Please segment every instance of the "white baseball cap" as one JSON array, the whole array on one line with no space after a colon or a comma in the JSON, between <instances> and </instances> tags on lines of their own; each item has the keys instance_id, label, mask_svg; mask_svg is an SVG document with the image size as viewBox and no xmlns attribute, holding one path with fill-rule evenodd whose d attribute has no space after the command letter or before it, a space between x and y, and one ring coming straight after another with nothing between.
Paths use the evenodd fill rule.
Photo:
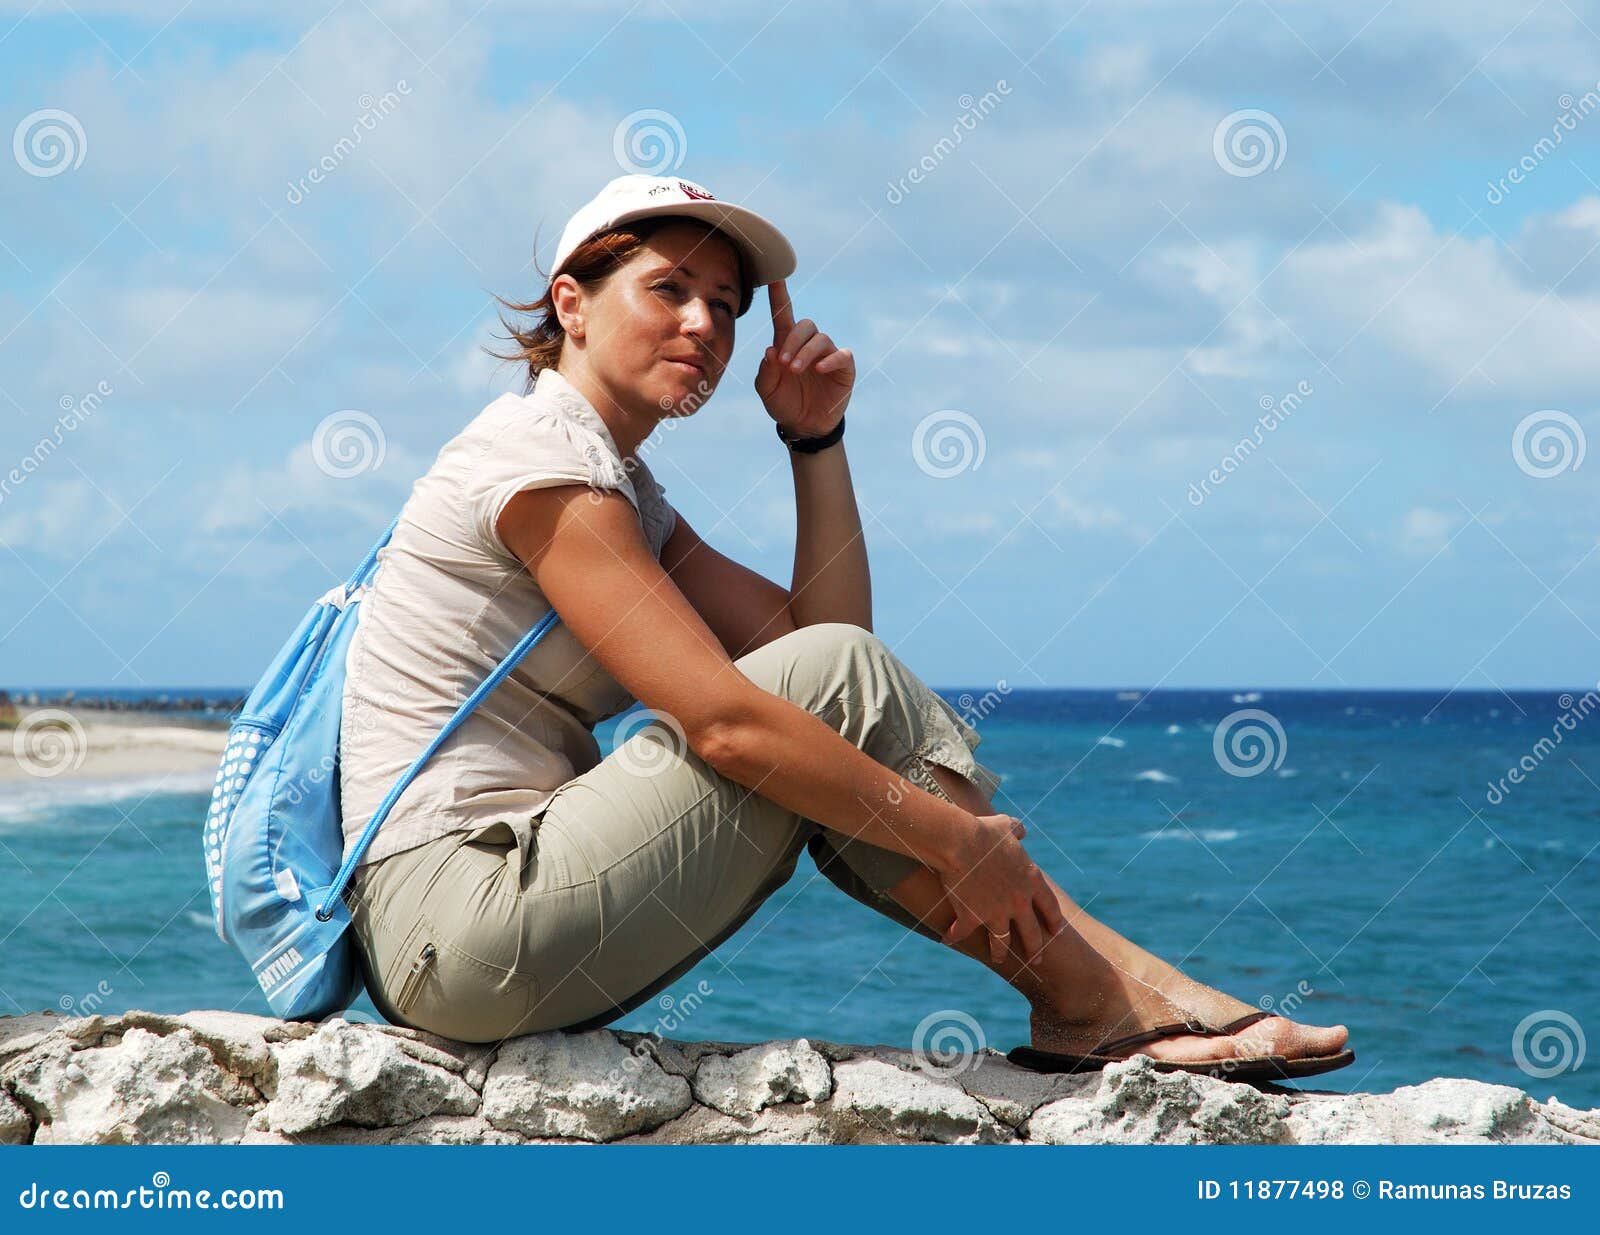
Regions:
<instances>
[{"instance_id":1,"label":"white baseball cap","mask_svg":"<svg viewBox=\"0 0 1600 1235\"><path fill-rule=\"evenodd\" d=\"M756 288L790 276L798 266L794 249L784 235L768 220L748 208L718 200L701 185L676 177L629 174L610 180L597 195L574 213L563 230L549 277L553 280L576 248L593 236L627 222L658 215L688 216L715 225L742 249L747 270Z\"/></svg>"}]
</instances>

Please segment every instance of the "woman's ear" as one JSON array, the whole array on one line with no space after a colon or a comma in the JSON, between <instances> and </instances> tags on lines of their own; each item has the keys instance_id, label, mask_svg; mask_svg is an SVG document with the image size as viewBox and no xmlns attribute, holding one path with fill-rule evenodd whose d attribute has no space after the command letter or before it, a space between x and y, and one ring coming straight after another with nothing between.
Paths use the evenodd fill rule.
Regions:
<instances>
[{"instance_id":1,"label":"woman's ear","mask_svg":"<svg viewBox=\"0 0 1600 1235\"><path fill-rule=\"evenodd\" d=\"M580 309L582 299L581 292L575 280L569 275L558 275L551 285L549 294L564 332L570 337L579 339L583 338L583 320Z\"/></svg>"}]
</instances>

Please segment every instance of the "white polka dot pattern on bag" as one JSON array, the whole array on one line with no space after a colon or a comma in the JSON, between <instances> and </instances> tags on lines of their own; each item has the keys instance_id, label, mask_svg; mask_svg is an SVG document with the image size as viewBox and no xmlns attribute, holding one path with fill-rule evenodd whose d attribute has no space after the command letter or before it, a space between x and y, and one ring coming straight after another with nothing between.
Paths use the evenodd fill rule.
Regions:
<instances>
[{"instance_id":1,"label":"white polka dot pattern on bag","mask_svg":"<svg viewBox=\"0 0 1600 1235\"><path fill-rule=\"evenodd\" d=\"M266 742L266 735L258 729L238 727L231 730L219 768L204 829L204 846L210 891L218 935L225 938L223 922L223 872L222 853L231 817L251 773L258 763Z\"/></svg>"}]
</instances>

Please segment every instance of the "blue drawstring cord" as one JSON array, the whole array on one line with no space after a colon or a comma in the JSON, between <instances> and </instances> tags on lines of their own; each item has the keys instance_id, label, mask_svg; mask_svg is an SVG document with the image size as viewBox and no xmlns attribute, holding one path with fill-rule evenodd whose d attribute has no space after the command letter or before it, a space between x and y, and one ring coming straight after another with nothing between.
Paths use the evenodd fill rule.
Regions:
<instances>
[{"instance_id":1,"label":"blue drawstring cord","mask_svg":"<svg viewBox=\"0 0 1600 1235\"><path fill-rule=\"evenodd\" d=\"M362 856L389 812L423 766L481 701L513 671L523 658L559 621L559 616L553 608L514 646L504 659L460 706L423 753L413 762L381 803L337 873L322 904L314 911L318 921L327 922ZM346 586L346 595L366 582L379 552L387 543L399 521L398 515L384 535L363 560Z\"/></svg>"}]
</instances>

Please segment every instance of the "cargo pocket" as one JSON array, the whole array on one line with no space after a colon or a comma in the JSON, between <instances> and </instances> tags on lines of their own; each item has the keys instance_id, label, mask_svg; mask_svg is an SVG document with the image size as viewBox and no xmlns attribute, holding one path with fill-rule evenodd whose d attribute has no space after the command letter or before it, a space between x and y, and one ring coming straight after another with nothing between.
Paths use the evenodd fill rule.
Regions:
<instances>
[{"instance_id":1,"label":"cargo pocket","mask_svg":"<svg viewBox=\"0 0 1600 1235\"><path fill-rule=\"evenodd\" d=\"M395 975L398 985L392 986L395 1013L403 1024L464 1042L498 1042L525 1032L539 989L532 978L478 960L441 938L439 932L424 920L402 955Z\"/></svg>"}]
</instances>

